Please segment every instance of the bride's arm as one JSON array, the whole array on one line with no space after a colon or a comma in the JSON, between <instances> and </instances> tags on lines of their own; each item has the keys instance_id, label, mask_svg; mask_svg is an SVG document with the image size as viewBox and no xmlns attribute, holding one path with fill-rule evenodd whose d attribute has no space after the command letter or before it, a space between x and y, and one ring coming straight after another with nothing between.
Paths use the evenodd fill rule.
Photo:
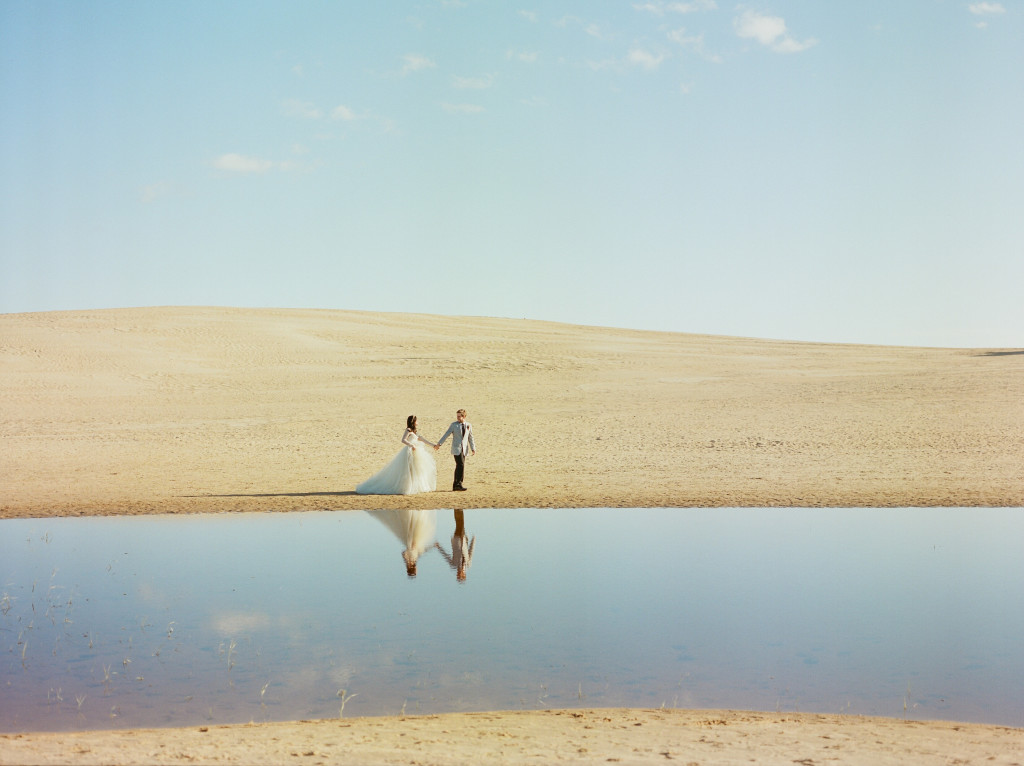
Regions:
<instances>
[{"instance_id":1,"label":"bride's arm","mask_svg":"<svg viewBox=\"0 0 1024 766\"><path fill-rule=\"evenodd\" d=\"M437 447L438 445L426 439L418 434L415 434L416 438L425 443L433 447Z\"/></svg>"}]
</instances>

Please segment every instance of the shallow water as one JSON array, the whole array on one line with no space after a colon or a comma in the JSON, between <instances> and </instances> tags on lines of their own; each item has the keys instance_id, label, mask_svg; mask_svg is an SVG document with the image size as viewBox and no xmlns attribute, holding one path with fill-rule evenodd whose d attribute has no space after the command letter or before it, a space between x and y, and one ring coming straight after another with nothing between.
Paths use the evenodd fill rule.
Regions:
<instances>
[{"instance_id":1,"label":"shallow water","mask_svg":"<svg viewBox=\"0 0 1024 766\"><path fill-rule=\"evenodd\" d=\"M464 510L462 528L473 553L462 581L451 562L457 514L449 510L0 520L0 731L91 729L480 710L611 706L793 710L972 721L1024 726L1024 563L1024 509L706 509Z\"/></svg>"}]
</instances>

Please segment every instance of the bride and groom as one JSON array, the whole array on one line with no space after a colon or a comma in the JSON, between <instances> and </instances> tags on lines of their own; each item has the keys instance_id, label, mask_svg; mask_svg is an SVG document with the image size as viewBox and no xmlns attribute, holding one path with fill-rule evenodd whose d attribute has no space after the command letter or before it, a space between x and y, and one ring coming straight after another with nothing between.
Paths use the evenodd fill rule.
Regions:
<instances>
[{"instance_id":1,"label":"bride and groom","mask_svg":"<svg viewBox=\"0 0 1024 766\"><path fill-rule=\"evenodd\" d=\"M472 425L466 421L465 409L459 409L456 418L437 443L431 442L418 434L417 417L411 414L407 419L407 425L401 440L403 447L383 469L356 487L356 494L399 494L404 495L434 491L436 487L436 465L432 455L421 444L429 445L436 452L450 435L452 439L451 453L456 463L452 491L465 491L463 484L466 458L476 452Z\"/></svg>"}]
</instances>

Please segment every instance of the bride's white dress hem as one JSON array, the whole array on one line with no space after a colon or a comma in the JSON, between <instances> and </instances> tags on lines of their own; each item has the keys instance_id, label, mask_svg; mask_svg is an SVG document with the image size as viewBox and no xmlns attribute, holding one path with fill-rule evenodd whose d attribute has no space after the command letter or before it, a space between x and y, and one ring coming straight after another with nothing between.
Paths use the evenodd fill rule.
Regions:
<instances>
[{"instance_id":1,"label":"bride's white dress hem","mask_svg":"<svg viewBox=\"0 0 1024 766\"><path fill-rule=\"evenodd\" d=\"M396 495L406 495L435 491L437 474L436 464L433 456L427 446L420 446L413 450L411 446L403 446L390 462L376 474L356 486L355 490L357 494Z\"/></svg>"}]
</instances>

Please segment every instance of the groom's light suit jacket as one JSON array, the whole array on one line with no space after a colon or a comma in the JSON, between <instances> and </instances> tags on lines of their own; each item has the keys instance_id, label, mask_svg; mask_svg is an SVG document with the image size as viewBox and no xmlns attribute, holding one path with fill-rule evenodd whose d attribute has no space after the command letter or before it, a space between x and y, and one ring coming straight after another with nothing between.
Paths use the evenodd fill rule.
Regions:
<instances>
[{"instance_id":1,"label":"groom's light suit jacket","mask_svg":"<svg viewBox=\"0 0 1024 766\"><path fill-rule=\"evenodd\" d=\"M475 452L475 442L471 424L467 422L464 424L466 428L464 436L461 431L462 424L456 421L450 425L445 433L439 440L438 445L442 445L449 436L453 436L452 440L451 455L467 454L471 451Z\"/></svg>"}]
</instances>

